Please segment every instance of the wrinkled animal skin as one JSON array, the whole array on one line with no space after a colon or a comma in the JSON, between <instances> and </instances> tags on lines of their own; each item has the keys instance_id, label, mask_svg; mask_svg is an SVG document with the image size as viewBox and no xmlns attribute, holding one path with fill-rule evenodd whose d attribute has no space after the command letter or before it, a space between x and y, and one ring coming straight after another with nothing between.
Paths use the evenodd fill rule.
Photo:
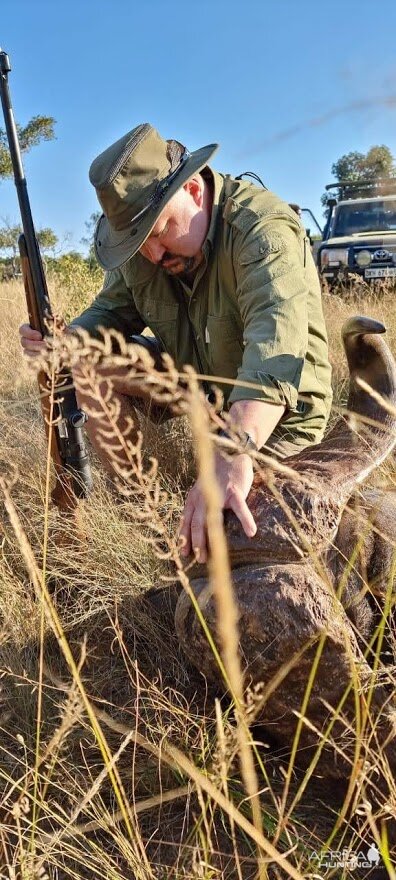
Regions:
<instances>
[{"instance_id":1,"label":"wrinkled animal skin","mask_svg":"<svg viewBox=\"0 0 396 880\"><path fill-rule=\"evenodd\" d=\"M382 336L384 326L367 317L351 318L343 328L343 338L350 372L350 390L347 410L320 445L306 449L284 461L293 474L267 468L257 474L247 501L257 524L257 535L248 540L237 518L227 512L225 522L236 602L239 614L240 649L247 683L269 685L285 664L293 663L276 688L264 699L259 720L269 727L282 747L290 750L311 667L320 642L322 651L306 714L313 728L303 724L298 761L303 765L309 763L327 719L331 718L331 707L337 707L354 678L363 694L372 674L371 653L366 647L375 629L393 568L396 515L396 493L370 493L358 500L357 487L392 450L396 436L396 380L396 364ZM210 678L220 682L220 673L189 598L183 592L176 607L175 622L178 636L189 659ZM347 774L354 746L355 690L351 688L343 704L342 715L352 727L347 734L344 720L335 720L331 735L343 752L325 745L319 763L320 771L337 777ZM390 711L390 695L385 684L373 690L370 710L376 718L376 735L395 773L396 750ZM211 631L216 635L216 607L204 566L196 566L191 586ZM358 383L361 378L392 406L387 410Z\"/></svg>"}]
</instances>

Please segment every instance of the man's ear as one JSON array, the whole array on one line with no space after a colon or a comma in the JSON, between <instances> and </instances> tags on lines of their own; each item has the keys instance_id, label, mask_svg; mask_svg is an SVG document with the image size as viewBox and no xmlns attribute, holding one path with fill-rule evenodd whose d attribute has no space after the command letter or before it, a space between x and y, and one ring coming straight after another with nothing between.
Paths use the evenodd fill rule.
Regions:
<instances>
[{"instance_id":1,"label":"man's ear","mask_svg":"<svg viewBox=\"0 0 396 880\"><path fill-rule=\"evenodd\" d=\"M197 207L202 207L203 202L204 190L204 183L203 179L200 175L196 175L198 176L192 178L184 184L183 188L190 194L194 201Z\"/></svg>"}]
</instances>

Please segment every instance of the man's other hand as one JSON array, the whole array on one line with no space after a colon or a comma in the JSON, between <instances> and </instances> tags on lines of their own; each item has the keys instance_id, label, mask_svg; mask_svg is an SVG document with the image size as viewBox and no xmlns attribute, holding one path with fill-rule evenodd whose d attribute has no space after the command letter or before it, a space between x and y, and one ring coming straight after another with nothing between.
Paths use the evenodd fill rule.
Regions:
<instances>
[{"instance_id":1,"label":"man's other hand","mask_svg":"<svg viewBox=\"0 0 396 880\"><path fill-rule=\"evenodd\" d=\"M240 454L227 459L217 452L216 457L216 476L222 499L222 509L229 509L233 511L240 521L246 535L251 538L256 534L257 528L251 512L246 502L253 480L253 468L250 456L246 454ZM199 478L187 496L180 529L180 537L183 541L183 546L181 552L183 556L188 556L193 552L198 562L205 563L208 557L208 544L206 514L206 506Z\"/></svg>"}]
</instances>

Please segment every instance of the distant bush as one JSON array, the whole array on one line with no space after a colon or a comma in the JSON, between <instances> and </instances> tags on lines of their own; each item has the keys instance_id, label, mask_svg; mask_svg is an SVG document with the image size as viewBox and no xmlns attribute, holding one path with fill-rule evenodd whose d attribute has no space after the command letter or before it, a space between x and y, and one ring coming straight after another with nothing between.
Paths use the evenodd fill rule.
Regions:
<instances>
[{"instance_id":1,"label":"distant bush","mask_svg":"<svg viewBox=\"0 0 396 880\"><path fill-rule=\"evenodd\" d=\"M80 253L73 251L56 258L47 260L47 272L49 281L54 282L64 291L65 295L63 306L63 316L67 322L91 303L93 297L102 287L104 273L97 263L90 258L84 258Z\"/></svg>"}]
</instances>

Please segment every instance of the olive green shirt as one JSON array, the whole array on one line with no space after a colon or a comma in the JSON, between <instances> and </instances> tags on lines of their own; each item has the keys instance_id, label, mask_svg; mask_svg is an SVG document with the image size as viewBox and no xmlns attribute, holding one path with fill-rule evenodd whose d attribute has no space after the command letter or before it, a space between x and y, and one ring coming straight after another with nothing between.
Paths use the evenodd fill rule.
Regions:
<instances>
[{"instance_id":1,"label":"olive green shirt","mask_svg":"<svg viewBox=\"0 0 396 880\"><path fill-rule=\"evenodd\" d=\"M107 273L103 288L92 305L72 322L97 336L97 327L118 329L126 338L149 327L179 368L188 363L199 369L184 309L178 298L177 291L184 296L194 329L203 370L208 374L237 381L236 385L217 383L224 393L227 407L237 400L255 399L282 404L287 408L275 433L303 445L321 440L328 417L331 401L331 377L319 282L306 235L295 212L273 193L246 182L204 169L213 182L213 205L209 229L203 247L203 260L196 272L190 286L179 278L171 276L138 253L119 269Z\"/></svg>"}]
</instances>

